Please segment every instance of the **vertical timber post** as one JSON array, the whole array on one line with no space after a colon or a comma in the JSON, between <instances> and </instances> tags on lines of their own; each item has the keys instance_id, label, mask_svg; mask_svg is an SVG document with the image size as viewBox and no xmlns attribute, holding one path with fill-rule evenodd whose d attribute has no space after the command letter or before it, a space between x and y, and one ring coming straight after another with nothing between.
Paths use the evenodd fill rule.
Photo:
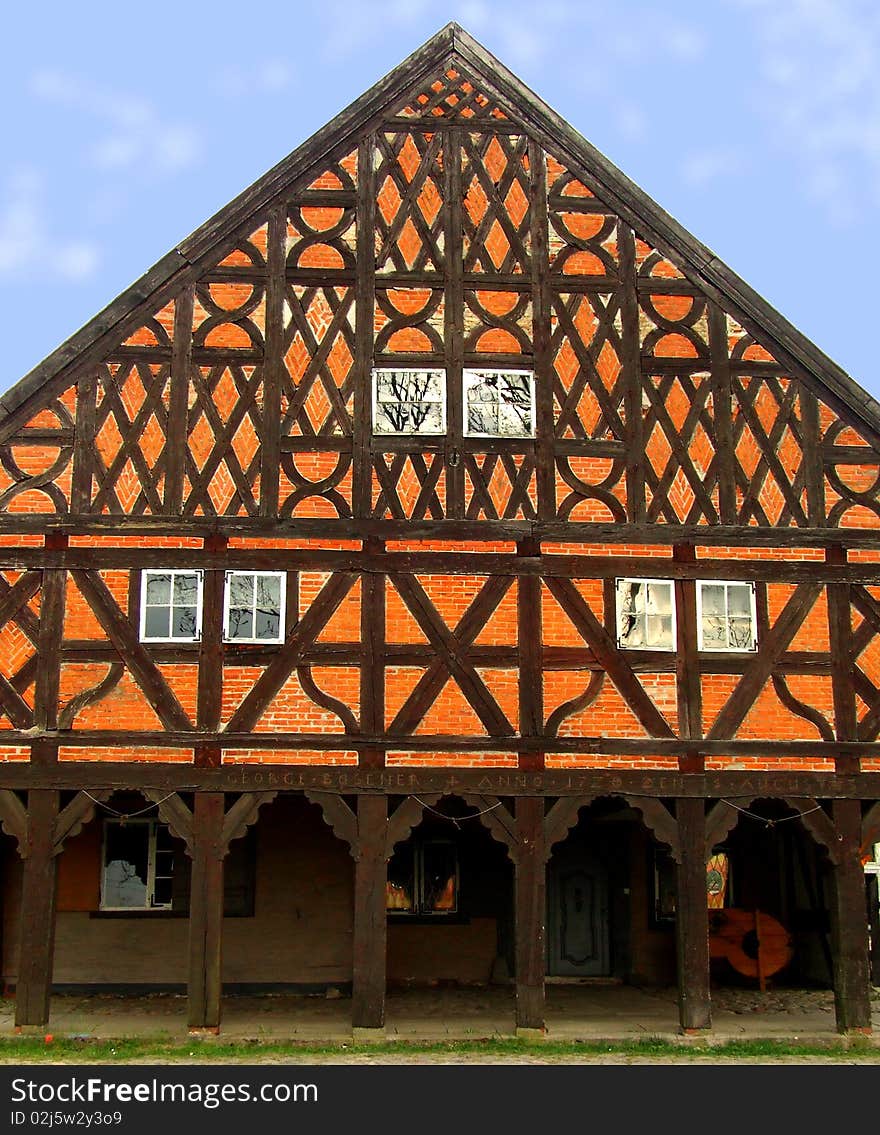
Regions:
<instances>
[{"instance_id":1,"label":"vertical timber post","mask_svg":"<svg viewBox=\"0 0 880 1135\"><path fill-rule=\"evenodd\" d=\"M710 987L710 961L708 935L708 904L706 882L706 830L704 800L700 798L677 798L676 813L679 829L681 860L677 865L676 940L680 1029L685 1035L711 1029Z\"/></svg>"},{"instance_id":2,"label":"vertical timber post","mask_svg":"<svg viewBox=\"0 0 880 1135\"><path fill-rule=\"evenodd\" d=\"M15 1027L44 1026L49 1022L56 916L56 858L54 852L55 823L59 806L58 792L50 789L31 789L28 794L28 824L23 875L18 973L16 981Z\"/></svg>"},{"instance_id":3,"label":"vertical timber post","mask_svg":"<svg viewBox=\"0 0 880 1135\"><path fill-rule=\"evenodd\" d=\"M865 906L865 878L860 856L861 830L861 802L854 799L835 799L832 804L834 822L838 832L839 846L833 873L832 904L832 939L834 994L837 1032L842 1034L855 1033L871 1034L871 1022L868 923Z\"/></svg>"},{"instance_id":4,"label":"vertical timber post","mask_svg":"<svg viewBox=\"0 0 880 1135\"><path fill-rule=\"evenodd\" d=\"M355 891L354 895L352 1023L355 1038L366 1039L378 1035L377 1030L384 1030L385 1018L387 927L386 903L388 802L385 795L363 794L357 800L357 845L355 851Z\"/></svg>"},{"instance_id":5,"label":"vertical timber post","mask_svg":"<svg viewBox=\"0 0 880 1135\"><path fill-rule=\"evenodd\" d=\"M540 797L516 797L516 825L518 852L515 867L515 968L516 990L516 1036L527 1037L544 1034L545 980L546 865L544 827L544 799Z\"/></svg>"},{"instance_id":6,"label":"vertical timber post","mask_svg":"<svg viewBox=\"0 0 880 1135\"><path fill-rule=\"evenodd\" d=\"M188 1024L190 1031L219 1032L221 1013L221 958L223 903L223 867L224 851L222 833L225 805L223 792L196 792L194 800L192 846L192 876L190 902L189 929Z\"/></svg>"}]
</instances>

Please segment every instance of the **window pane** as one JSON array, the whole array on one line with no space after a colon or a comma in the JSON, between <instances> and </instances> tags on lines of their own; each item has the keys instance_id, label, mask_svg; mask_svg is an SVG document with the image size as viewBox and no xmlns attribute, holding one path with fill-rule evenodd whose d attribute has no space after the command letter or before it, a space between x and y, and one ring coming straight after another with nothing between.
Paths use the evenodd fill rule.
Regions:
<instances>
[{"instance_id":1,"label":"window pane","mask_svg":"<svg viewBox=\"0 0 880 1135\"><path fill-rule=\"evenodd\" d=\"M171 613L168 607L146 607L144 614L144 633L146 638L168 638L169 634Z\"/></svg>"},{"instance_id":2,"label":"window pane","mask_svg":"<svg viewBox=\"0 0 880 1135\"><path fill-rule=\"evenodd\" d=\"M671 614L672 606L672 590L671 585L663 583L646 584L645 607L648 612L655 614Z\"/></svg>"},{"instance_id":3,"label":"window pane","mask_svg":"<svg viewBox=\"0 0 880 1135\"><path fill-rule=\"evenodd\" d=\"M193 573L176 573L174 577L173 599L174 605L195 607L197 603L198 587L198 577Z\"/></svg>"},{"instance_id":4,"label":"window pane","mask_svg":"<svg viewBox=\"0 0 880 1135\"><path fill-rule=\"evenodd\" d=\"M730 585L727 591L727 597L728 615L751 618L751 588L746 585Z\"/></svg>"},{"instance_id":5,"label":"window pane","mask_svg":"<svg viewBox=\"0 0 880 1135\"><path fill-rule=\"evenodd\" d=\"M253 630L254 625L252 609L248 608L230 608L228 622L228 638L233 639L250 639L254 637Z\"/></svg>"},{"instance_id":6,"label":"window pane","mask_svg":"<svg viewBox=\"0 0 880 1135\"><path fill-rule=\"evenodd\" d=\"M704 613L702 619L702 643L704 650L725 649L727 645L727 622L723 617L709 616Z\"/></svg>"},{"instance_id":7,"label":"window pane","mask_svg":"<svg viewBox=\"0 0 880 1135\"><path fill-rule=\"evenodd\" d=\"M656 648L664 648L672 646L673 642L672 635L672 620L671 615L650 614L645 617L646 631L646 646Z\"/></svg>"},{"instance_id":8,"label":"window pane","mask_svg":"<svg viewBox=\"0 0 880 1135\"><path fill-rule=\"evenodd\" d=\"M105 839L102 902L103 907L144 908L147 901L147 889L149 824L127 824L107 823L105 827Z\"/></svg>"},{"instance_id":9,"label":"window pane","mask_svg":"<svg viewBox=\"0 0 880 1135\"><path fill-rule=\"evenodd\" d=\"M386 909L390 911L414 911L415 877L413 844L405 844L396 850L389 861L386 891Z\"/></svg>"},{"instance_id":10,"label":"window pane","mask_svg":"<svg viewBox=\"0 0 880 1135\"><path fill-rule=\"evenodd\" d=\"M737 618L729 619L729 643L731 647L742 650L749 650L754 649L755 642L751 618Z\"/></svg>"},{"instance_id":11,"label":"window pane","mask_svg":"<svg viewBox=\"0 0 880 1135\"><path fill-rule=\"evenodd\" d=\"M256 603L260 609L277 612L280 610L281 580L279 576L262 576L256 578Z\"/></svg>"},{"instance_id":12,"label":"window pane","mask_svg":"<svg viewBox=\"0 0 880 1135\"><path fill-rule=\"evenodd\" d=\"M280 636L280 615L279 611L257 610L254 624L255 630L254 637L260 640L269 641L276 641Z\"/></svg>"},{"instance_id":13,"label":"window pane","mask_svg":"<svg viewBox=\"0 0 880 1135\"><path fill-rule=\"evenodd\" d=\"M494 404L478 403L468 403L468 417L467 432L471 434L479 434L494 435L498 433L497 420L497 408Z\"/></svg>"},{"instance_id":14,"label":"window pane","mask_svg":"<svg viewBox=\"0 0 880 1135\"><path fill-rule=\"evenodd\" d=\"M383 403L376 406L376 418L373 430L378 433L409 433L438 434L443 432L442 405L431 403Z\"/></svg>"},{"instance_id":15,"label":"window pane","mask_svg":"<svg viewBox=\"0 0 880 1135\"><path fill-rule=\"evenodd\" d=\"M230 606L239 606L249 607L253 599L253 590L254 578L251 574L236 573L228 576L229 600Z\"/></svg>"},{"instance_id":16,"label":"window pane","mask_svg":"<svg viewBox=\"0 0 880 1135\"><path fill-rule=\"evenodd\" d=\"M454 847L450 844L438 843L426 843L423 848L423 909L427 912L455 911L456 907L456 856Z\"/></svg>"},{"instance_id":17,"label":"window pane","mask_svg":"<svg viewBox=\"0 0 880 1135\"><path fill-rule=\"evenodd\" d=\"M170 876L162 877L157 876L154 882L154 886L153 907L171 906L172 901L173 880Z\"/></svg>"},{"instance_id":18,"label":"window pane","mask_svg":"<svg viewBox=\"0 0 880 1135\"><path fill-rule=\"evenodd\" d=\"M712 585L703 585L701 589L701 603L703 615L723 616L725 613L725 590L723 586L711 584Z\"/></svg>"},{"instance_id":19,"label":"window pane","mask_svg":"<svg viewBox=\"0 0 880 1135\"><path fill-rule=\"evenodd\" d=\"M502 404L499 411L499 433L504 436L531 436L533 432L530 403L523 405L508 405Z\"/></svg>"},{"instance_id":20,"label":"window pane","mask_svg":"<svg viewBox=\"0 0 880 1135\"><path fill-rule=\"evenodd\" d=\"M436 371L404 370L384 370L376 373L376 396L378 402L414 403L419 402L442 402L444 389L443 373Z\"/></svg>"},{"instance_id":21,"label":"window pane","mask_svg":"<svg viewBox=\"0 0 880 1135\"><path fill-rule=\"evenodd\" d=\"M193 640L196 636L197 614L195 607L173 607L172 615L171 637L177 639Z\"/></svg>"},{"instance_id":22,"label":"window pane","mask_svg":"<svg viewBox=\"0 0 880 1135\"><path fill-rule=\"evenodd\" d=\"M157 574L151 573L146 576L145 597L146 604L155 605L166 605L170 602L171 588L171 574Z\"/></svg>"}]
</instances>

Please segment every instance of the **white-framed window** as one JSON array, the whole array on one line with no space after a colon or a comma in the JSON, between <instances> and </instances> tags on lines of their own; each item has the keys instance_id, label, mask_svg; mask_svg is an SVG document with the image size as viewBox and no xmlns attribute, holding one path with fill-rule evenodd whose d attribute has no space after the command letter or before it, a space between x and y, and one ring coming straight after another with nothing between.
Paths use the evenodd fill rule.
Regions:
<instances>
[{"instance_id":1,"label":"white-framed window","mask_svg":"<svg viewBox=\"0 0 880 1135\"><path fill-rule=\"evenodd\" d=\"M534 373L529 370L501 369L465 369L463 373L464 436L513 437L535 437L535 392Z\"/></svg>"},{"instance_id":2,"label":"white-framed window","mask_svg":"<svg viewBox=\"0 0 880 1135\"><path fill-rule=\"evenodd\" d=\"M283 641L285 630L285 604L286 578L284 573L268 571L228 571L225 578L224 601L224 640L228 642L245 643L279 643Z\"/></svg>"},{"instance_id":3,"label":"white-framed window","mask_svg":"<svg viewBox=\"0 0 880 1135\"><path fill-rule=\"evenodd\" d=\"M706 651L753 651L757 649L755 595L754 584L746 582L708 581L698 581L697 590L698 649Z\"/></svg>"},{"instance_id":4,"label":"white-framed window","mask_svg":"<svg viewBox=\"0 0 880 1135\"><path fill-rule=\"evenodd\" d=\"M143 642L175 642L198 641L201 635L203 582L202 572L198 570L150 569L143 571L141 587L140 637Z\"/></svg>"},{"instance_id":5,"label":"white-framed window","mask_svg":"<svg viewBox=\"0 0 880 1135\"><path fill-rule=\"evenodd\" d=\"M154 819L140 818L108 819L104 820L100 906L101 910L126 910L171 909L173 900L174 863L176 851L173 839L166 824Z\"/></svg>"},{"instance_id":6,"label":"white-framed window","mask_svg":"<svg viewBox=\"0 0 880 1135\"><path fill-rule=\"evenodd\" d=\"M443 435L446 431L446 375L444 369L392 368L373 368L372 375L373 414L373 433L396 435Z\"/></svg>"},{"instance_id":7,"label":"white-framed window","mask_svg":"<svg viewBox=\"0 0 880 1135\"><path fill-rule=\"evenodd\" d=\"M621 648L672 651L676 649L674 586L671 580L624 578L616 580L616 611L618 644Z\"/></svg>"}]
</instances>

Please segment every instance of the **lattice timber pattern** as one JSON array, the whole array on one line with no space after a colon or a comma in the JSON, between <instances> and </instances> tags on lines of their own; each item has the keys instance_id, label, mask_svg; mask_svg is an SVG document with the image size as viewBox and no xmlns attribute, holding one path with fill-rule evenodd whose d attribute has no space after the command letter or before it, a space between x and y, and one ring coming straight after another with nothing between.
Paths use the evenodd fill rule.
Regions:
<instances>
[{"instance_id":1,"label":"lattice timber pattern","mask_svg":"<svg viewBox=\"0 0 880 1135\"><path fill-rule=\"evenodd\" d=\"M0 434L0 522L13 532L30 517L230 518L239 520L438 521L552 522L650 526L872 529L880 524L880 454L859 419L814 380L782 362L711 295L688 278L676 253L649 241L603 200L602 171L565 164L488 83L456 62L386 102L384 119L337 157L323 157L213 244L168 292L132 305L116 343L33 394L7 419ZM439 368L445 380L445 428L431 436L373 434L371 372L375 366ZM535 372L534 437L467 437L461 371L482 365Z\"/></svg>"}]
</instances>

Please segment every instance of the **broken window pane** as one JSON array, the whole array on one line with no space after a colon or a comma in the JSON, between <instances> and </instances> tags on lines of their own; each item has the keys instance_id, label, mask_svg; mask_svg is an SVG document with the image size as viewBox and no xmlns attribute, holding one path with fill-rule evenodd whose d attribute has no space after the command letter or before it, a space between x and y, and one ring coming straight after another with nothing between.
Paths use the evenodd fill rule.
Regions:
<instances>
[{"instance_id":1,"label":"broken window pane","mask_svg":"<svg viewBox=\"0 0 880 1135\"><path fill-rule=\"evenodd\" d=\"M675 644L673 587L671 581L641 580L626 579L617 581L617 606L618 642L621 647L664 650L674 650Z\"/></svg>"}]
</instances>

